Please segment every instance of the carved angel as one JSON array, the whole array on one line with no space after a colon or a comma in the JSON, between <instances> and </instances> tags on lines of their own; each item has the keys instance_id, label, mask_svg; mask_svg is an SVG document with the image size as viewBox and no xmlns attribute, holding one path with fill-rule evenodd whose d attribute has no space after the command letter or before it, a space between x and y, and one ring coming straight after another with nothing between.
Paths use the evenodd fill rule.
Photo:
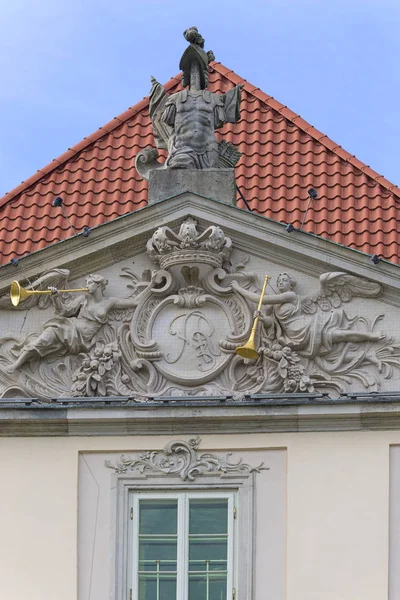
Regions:
<instances>
[{"instance_id":1,"label":"carved angel","mask_svg":"<svg viewBox=\"0 0 400 600\"><path fill-rule=\"evenodd\" d=\"M344 273L324 273L320 278L320 290L316 295L302 298L294 290L296 286L296 280L285 272L277 276L278 293L273 295L265 295L263 302L266 306L265 314L260 315L269 335L273 335L278 342L295 350L300 356L311 359L326 372L333 373L344 365L348 368L366 360L380 367L380 363L374 352L368 352L360 347L360 343L376 342L387 337L383 331L376 332L361 330L360 325L365 327L366 320L361 317L349 318L341 307L342 303L348 302L354 297L377 297L381 292L381 285ZM252 302L259 301L259 295L243 288L234 280L231 287Z\"/></svg>"},{"instance_id":2,"label":"carved angel","mask_svg":"<svg viewBox=\"0 0 400 600\"><path fill-rule=\"evenodd\" d=\"M103 276L94 274L86 277L86 286L88 290L84 296L80 296L72 300L64 300L55 287L51 288L54 293L50 296L55 309L56 316L45 323L42 333L25 343L19 344L19 357L6 369L10 374L35 357L75 355L81 352L87 352L95 342L95 336L103 325L107 322L110 311L114 309L120 309L136 307L143 296L153 284L151 280L147 287L137 295L124 299L104 296L104 291L109 283Z\"/></svg>"}]
</instances>

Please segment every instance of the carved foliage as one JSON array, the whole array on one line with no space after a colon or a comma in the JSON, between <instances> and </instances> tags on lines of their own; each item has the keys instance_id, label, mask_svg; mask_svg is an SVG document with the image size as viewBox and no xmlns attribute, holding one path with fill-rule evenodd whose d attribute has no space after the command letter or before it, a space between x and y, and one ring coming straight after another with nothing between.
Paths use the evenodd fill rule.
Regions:
<instances>
[{"instance_id":1,"label":"carved foliage","mask_svg":"<svg viewBox=\"0 0 400 600\"><path fill-rule=\"evenodd\" d=\"M90 298L59 298L57 315L44 325L41 333L28 335L21 342L13 337L3 338L0 356L0 384L4 394L50 398L57 396L129 396L140 402L159 396L204 396L227 395L239 400L246 394L311 392L315 390L346 391L353 385L361 385L370 391L378 390L383 379L389 379L400 365L400 345L378 328L382 314L370 320L363 316L349 316L342 306L357 297L376 298L382 291L380 285L346 273L326 273L321 276L319 289L305 297L296 294L294 278L285 273L278 277L278 294L266 295L256 338L257 360L246 360L235 354L236 348L246 343L253 321L253 311L260 292L254 285L255 274L245 270L248 258L238 253L232 254L232 242L219 227L212 226L199 233L195 219L187 217L176 232L167 227L158 228L147 244L149 256L159 269L152 272L148 269L140 276L127 267L120 274L127 282L129 295L123 300L103 295L106 280L100 276L88 277L92 290ZM58 277L69 288L65 272L52 272L41 279L48 282Z\"/></svg>"},{"instance_id":2,"label":"carved foliage","mask_svg":"<svg viewBox=\"0 0 400 600\"><path fill-rule=\"evenodd\" d=\"M196 477L208 474L218 474L222 476L227 473L247 473L258 472L269 469L262 464L256 467L243 463L241 459L234 463L229 462L230 452L225 459L214 454L208 453L198 454L201 439L197 437L187 441L176 441L167 443L163 451L151 451L141 452L135 457L125 457L123 454L115 464L105 460L105 466L119 474L123 474L131 471L138 475L146 473L151 474L177 475L184 481L194 481Z\"/></svg>"},{"instance_id":3,"label":"carved foliage","mask_svg":"<svg viewBox=\"0 0 400 600\"><path fill-rule=\"evenodd\" d=\"M107 396L107 391L112 385L112 380L110 381L110 376L121 356L117 341L115 340L109 344L98 343L94 349L83 357L81 365L75 372L72 377L73 383L71 391L72 396L82 397Z\"/></svg>"}]
</instances>

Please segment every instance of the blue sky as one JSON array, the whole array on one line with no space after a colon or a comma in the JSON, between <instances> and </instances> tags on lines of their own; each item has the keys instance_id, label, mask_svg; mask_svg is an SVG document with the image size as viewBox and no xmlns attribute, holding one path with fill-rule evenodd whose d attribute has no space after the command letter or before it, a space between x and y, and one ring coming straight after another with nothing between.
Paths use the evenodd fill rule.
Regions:
<instances>
[{"instance_id":1,"label":"blue sky","mask_svg":"<svg viewBox=\"0 0 400 600\"><path fill-rule=\"evenodd\" d=\"M400 128L399 107L400 77L400 1L394 0L203 0L199 2L175 0L2 0L0 8L0 111L2 122L0 145L0 195L10 190L73 145L148 94L150 74L163 83L177 73L180 56L186 44L181 32L188 26L197 25L206 40L206 48L214 51L216 59L296 112L351 153L396 184L400 184Z\"/></svg>"}]
</instances>

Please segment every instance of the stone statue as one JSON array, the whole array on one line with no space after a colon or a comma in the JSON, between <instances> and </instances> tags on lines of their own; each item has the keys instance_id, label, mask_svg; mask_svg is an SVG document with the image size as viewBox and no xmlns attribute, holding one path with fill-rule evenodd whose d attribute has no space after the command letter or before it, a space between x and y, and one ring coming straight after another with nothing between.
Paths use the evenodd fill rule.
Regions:
<instances>
[{"instance_id":1,"label":"stone statue","mask_svg":"<svg viewBox=\"0 0 400 600\"><path fill-rule=\"evenodd\" d=\"M381 291L379 285L345 273L325 273L320 278L320 292L314 297L300 297L294 290L297 282L288 273L281 273L277 279L278 294L264 296L263 302L266 306L265 314L259 315L270 337L274 337L279 343L296 351L299 356L311 359L327 373L334 373L345 365L347 369L355 367L364 360L374 364L380 368L380 362L375 353L364 348L360 344L380 341L386 337L384 332L361 331L360 325L365 324L365 320L359 317L349 318L341 307L342 303L351 300L354 296L365 297L376 297ZM255 302L259 301L259 295L242 288L236 281L231 281L232 288L251 301Z\"/></svg>"},{"instance_id":2,"label":"stone statue","mask_svg":"<svg viewBox=\"0 0 400 600\"><path fill-rule=\"evenodd\" d=\"M203 39L196 27L191 27L184 32L185 39L190 42L181 59L182 79L184 90L168 96L164 88L153 77L149 105L154 134L157 147L169 150L165 164L157 162L158 152L154 149L146 149L137 155L136 166L139 173L147 179L151 170L163 168L192 169L202 169L228 167L233 167L241 156L233 145L224 141L217 143L214 131L227 123L238 122L240 114L241 85L235 87L224 94L218 94L208 91L208 63L215 58L211 51L205 52Z\"/></svg>"},{"instance_id":3,"label":"stone statue","mask_svg":"<svg viewBox=\"0 0 400 600\"><path fill-rule=\"evenodd\" d=\"M145 290L134 297L123 299L104 296L104 291L108 283L107 279L100 275L92 274L86 278L86 286L88 290L85 295L67 301L63 300L56 287L50 288L52 292L51 298L57 315L45 323L40 334L26 344L21 344L19 357L5 369L11 374L33 358L42 358L50 355L57 356L87 352L91 347L98 331L107 321L109 312L113 309L120 309L136 307Z\"/></svg>"}]
</instances>

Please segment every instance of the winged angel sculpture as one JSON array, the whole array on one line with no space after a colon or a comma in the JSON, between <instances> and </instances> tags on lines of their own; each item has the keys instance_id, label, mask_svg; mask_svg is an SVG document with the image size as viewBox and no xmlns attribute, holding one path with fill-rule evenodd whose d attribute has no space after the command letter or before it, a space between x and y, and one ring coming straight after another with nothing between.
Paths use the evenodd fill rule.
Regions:
<instances>
[{"instance_id":1,"label":"winged angel sculpture","mask_svg":"<svg viewBox=\"0 0 400 600\"><path fill-rule=\"evenodd\" d=\"M342 306L356 297L365 298L377 298L381 293L381 285L339 271L320 275L320 288L315 294L302 297L295 291L297 281L290 275L282 272L277 278L278 293L264 295L263 303L266 309L259 315L263 325L260 343L263 359L277 359L285 375L285 391L306 391L327 382L342 391L341 383L357 379L368 388L377 389L379 379L367 365L374 365L377 371L387 377L391 375L393 366L398 366L400 351L399 345L394 346L382 330L374 330L382 315L378 315L370 325L365 317L357 316L349 318ZM232 281L231 288L250 301L257 302L260 296L240 286L236 281Z\"/></svg>"},{"instance_id":2,"label":"winged angel sculpture","mask_svg":"<svg viewBox=\"0 0 400 600\"><path fill-rule=\"evenodd\" d=\"M51 287L52 294L51 298L56 312L56 316L44 324L43 331L27 343L23 343L21 351L17 359L7 367L7 371L11 373L36 356L43 357L51 355L61 356L67 354L76 354L87 351L91 348L93 340L98 331L107 321L109 312L113 309L126 309L136 307L142 295L124 299L104 296L104 291L108 284L108 280L100 275L90 274L85 281L88 290L85 296L81 296L74 300L64 301L56 287Z\"/></svg>"},{"instance_id":3,"label":"winged angel sculpture","mask_svg":"<svg viewBox=\"0 0 400 600\"><path fill-rule=\"evenodd\" d=\"M325 273L320 278L320 289L305 298L297 293L294 277L282 272L277 279L277 292L265 296L260 318L262 322L257 341L259 354L258 360L245 360L235 352L246 341L252 325L251 303L259 300L254 273L246 270L248 258L232 248L232 240L217 226L212 225L199 233L196 220L188 216L181 224L177 233L165 226L156 229L147 244L147 253L156 270L146 269L140 276L125 266L119 275L128 279L126 297L120 298L108 294L105 276L93 274L86 278L87 293L76 297L56 291L62 286L68 287L68 271L60 269L49 272L34 282L33 287L45 289L50 286L53 292L50 296L32 296L17 309L51 309L56 313L45 320L38 332L2 338L0 356L0 386L3 397L37 397L50 399L56 397L127 396L141 402L157 396L211 396L228 394L240 400L245 394L309 392L319 389L341 393L361 385L369 391L378 390L384 378L391 378L394 367L400 368L400 347L379 328L380 314L372 320L360 315L349 317L343 306L355 299L374 299L382 293L382 285L345 273ZM30 317L29 328L37 327L38 312L28 310ZM10 298L0 298L0 309L10 309Z\"/></svg>"},{"instance_id":4,"label":"winged angel sculpture","mask_svg":"<svg viewBox=\"0 0 400 600\"><path fill-rule=\"evenodd\" d=\"M44 287L53 291L50 296L33 296L24 303L23 308L48 308L51 304L56 315L43 324L42 331L38 334L29 334L20 341L13 337L3 338L0 362L0 382L6 385L10 383L9 376L17 373L18 383L11 386L17 395L37 395L41 397L71 393L70 372L74 373L73 378L72 395L107 395L103 376L106 371L112 369L121 356L115 335L115 321L130 320L136 307L155 284L158 275L145 270L142 282L136 275L129 272L128 276L135 283L130 285L133 290L128 298L120 298L104 295L109 280L101 275L91 274L85 279L87 292L73 299L70 294L59 294L56 285L65 285L68 280L69 270L58 269L47 274L35 282L35 287ZM4 297L0 299L0 308L8 308L9 299ZM58 361L62 357L66 357L65 362ZM42 361L46 356L51 362Z\"/></svg>"}]
</instances>

